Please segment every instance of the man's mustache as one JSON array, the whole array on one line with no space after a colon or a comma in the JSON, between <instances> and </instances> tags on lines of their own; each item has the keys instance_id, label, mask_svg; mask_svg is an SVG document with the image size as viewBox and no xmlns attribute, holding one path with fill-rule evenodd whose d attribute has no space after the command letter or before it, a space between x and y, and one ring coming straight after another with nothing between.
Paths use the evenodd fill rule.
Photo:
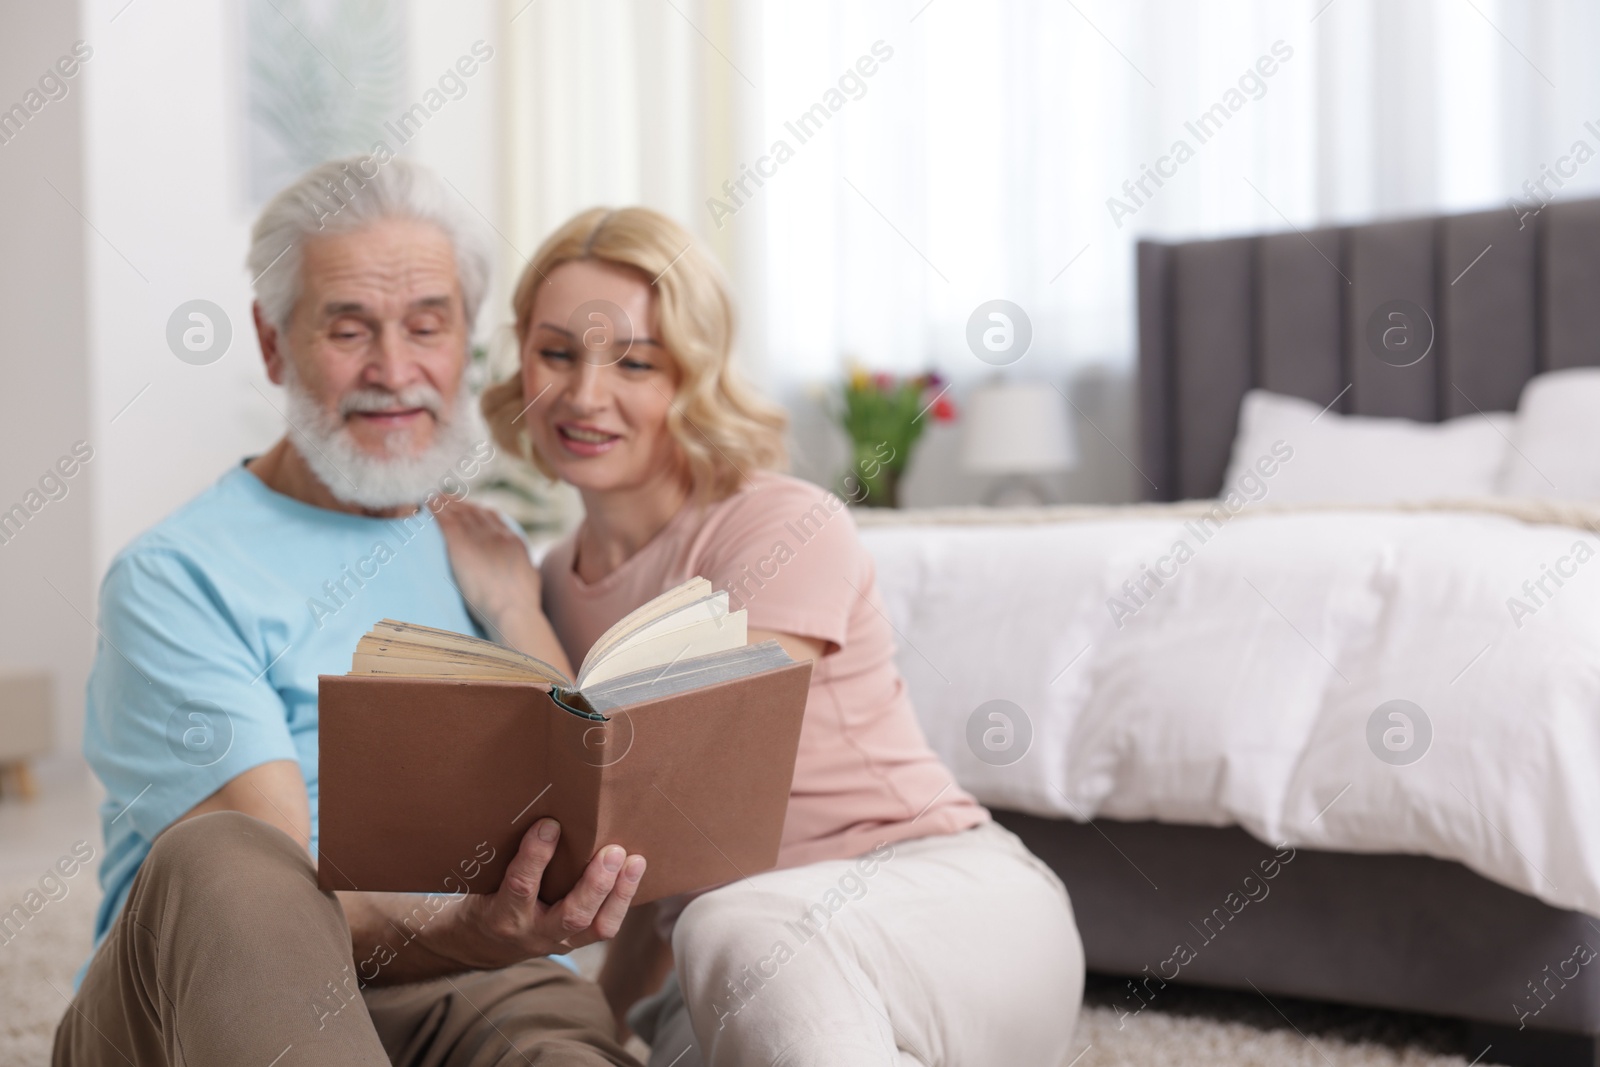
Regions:
<instances>
[{"instance_id":1,"label":"man's mustache","mask_svg":"<svg viewBox=\"0 0 1600 1067\"><path fill-rule=\"evenodd\" d=\"M369 413L422 408L438 419L443 411L444 402L440 393L430 386L419 384L397 392L375 387L360 388L347 393L340 399L339 411L342 418L356 412Z\"/></svg>"}]
</instances>

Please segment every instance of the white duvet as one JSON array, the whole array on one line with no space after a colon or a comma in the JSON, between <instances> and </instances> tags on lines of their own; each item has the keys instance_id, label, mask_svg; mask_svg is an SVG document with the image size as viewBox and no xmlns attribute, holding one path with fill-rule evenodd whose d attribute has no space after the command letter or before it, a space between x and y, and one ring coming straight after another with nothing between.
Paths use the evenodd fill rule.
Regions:
<instances>
[{"instance_id":1,"label":"white duvet","mask_svg":"<svg viewBox=\"0 0 1600 1067\"><path fill-rule=\"evenodd\" d=\"M1600 916L1600 536L1580 526L1531 522L1467 505L1418 511L1264 510L1213 525L1195 518L1196 505L1061 513L1067 521L992 522L910 516L861 524L885 604L901 639L899 660L924 729L962 784L985 803L1046 816L1241 826L1265 842L1357 852L1419 853L1457 861L1489 878L1553 904ZM1426 726L1383 715L1370 744L1369 721L1380 706L1398 698L1420 707L1433 736L1420 757ZM994 699L1016 705L1010 724L977 709Z\"/></svg>"}]
</instances>

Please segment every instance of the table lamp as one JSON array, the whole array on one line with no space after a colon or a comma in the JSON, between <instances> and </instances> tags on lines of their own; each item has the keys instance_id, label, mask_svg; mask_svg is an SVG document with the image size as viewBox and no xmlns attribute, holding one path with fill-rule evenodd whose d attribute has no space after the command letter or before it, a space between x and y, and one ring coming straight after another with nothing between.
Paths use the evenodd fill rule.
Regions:
<instances>
[{"instance_id":1,"label":"table lamp","mask_svg":"<svg viewBox=\"0 0 1600 1067\"><path fill-rule=\"evenodd\" d=\"M1038 475L1071 468L1078 460L1069 408L1061 394L1049 383L1017 382L998 380L979 387L967 406L962 456L963 467L975 473L1001 475L983 501L989 506L1011 506L1054 502L1054 496Z\"/></svg>"}]
</instances>

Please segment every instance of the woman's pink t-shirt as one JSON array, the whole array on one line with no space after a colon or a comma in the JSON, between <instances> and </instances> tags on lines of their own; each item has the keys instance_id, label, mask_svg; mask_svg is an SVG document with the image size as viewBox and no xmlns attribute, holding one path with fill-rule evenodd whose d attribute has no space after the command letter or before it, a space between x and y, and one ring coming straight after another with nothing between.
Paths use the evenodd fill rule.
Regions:
<instances>
[{"instance_id":1,"label":"woman's pink t-shirt","mask_svg":"<svg viewBox=\"0 0 1600 1067\"><path fill-rule=\"evenodd\" d=\"M574 665L609 626L653 597L699 574L730 594L730 609L746 609L749 629L791 634L825 642L829 650L814 666L778 862L779 868L857 856L878 844L962 830L986 821L989 813L957 785L924 738L895 663L894 635L875 585L875 568L841 499L807 482L771 472L760 472L729 498L706 506L686 505L652 540L614 571L590 585L574 571L575 534L554 545L542 561L543 607Z\"/></svg>"}]
</instances>

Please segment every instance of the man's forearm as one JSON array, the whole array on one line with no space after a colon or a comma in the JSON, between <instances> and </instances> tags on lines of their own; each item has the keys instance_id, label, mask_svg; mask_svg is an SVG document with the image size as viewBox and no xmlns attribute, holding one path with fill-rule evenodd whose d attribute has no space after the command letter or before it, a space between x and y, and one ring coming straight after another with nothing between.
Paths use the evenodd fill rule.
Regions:
<instances>
[{"instance_id":1,"label":"man's forearm","mask_svg":"<svg viewBox=\"0 0 1600 1067\"><path fill-rule=\"evenodd\" d=\"M449 938L439 936L447 931L461 899L441 894L405 894L338 892L351 932L352 952L359 981L364 985L390 985L429 979L462 972L471 968L450 957L442 946Z\"/></svg>"},{"instance_id":2,"label":"man's forearm","mask_svg":"<svg viewBox=\"0 0 1600 1067\"><path fill-rule=\"evenodd\" d=\"M545 906L538 897L543 875L556 850L561 830L553 819L540 819L525 833L495 893L455 896L442 894L338 893L349 927L358 980L365 984L398 984L467 971L496 970L531 959L565 952L616 935L646 870L646 859L612 843L593 856L574 887L559 901Z\"/></svg>"}]
</instances>

